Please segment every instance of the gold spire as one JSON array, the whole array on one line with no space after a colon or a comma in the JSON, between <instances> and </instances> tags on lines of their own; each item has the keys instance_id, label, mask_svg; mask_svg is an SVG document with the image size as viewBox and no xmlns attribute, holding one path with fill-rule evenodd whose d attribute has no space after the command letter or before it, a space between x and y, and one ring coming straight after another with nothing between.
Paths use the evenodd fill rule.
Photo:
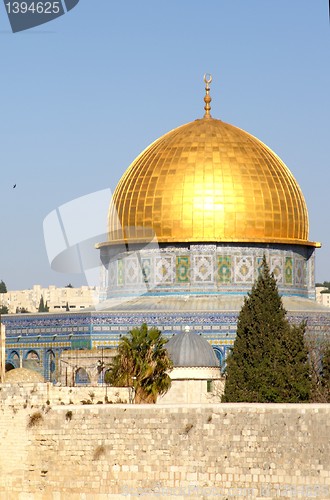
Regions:
<instances>
[{"instance_id":1,"label":"gold spire","mask_svg":"<svg viewBox=\"0 0 330 500\"><path fill-rule=\"evenodd\" d=\"M210 104L212 99L210 95L209 96L210 88L210 84L212 81L212 75L207 73L205 74L204 75L204 81L206 85L205 88L206 94L204 98L205 106L204 108L205 110L204 118L211 118L210 110L211 108Z\"/></svg>"}]
</instances>

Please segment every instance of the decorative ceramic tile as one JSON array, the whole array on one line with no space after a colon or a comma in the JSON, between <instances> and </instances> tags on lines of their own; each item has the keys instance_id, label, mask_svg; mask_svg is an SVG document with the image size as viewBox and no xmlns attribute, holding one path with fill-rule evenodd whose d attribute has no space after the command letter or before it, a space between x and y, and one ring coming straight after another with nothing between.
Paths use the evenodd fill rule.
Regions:
<instances>
[{"instance_id":1,"label":"decorative ceramic tile","mask_svg":"<svg viewBox=\"0 0 330 500\"><path fill-rule=\"evenodd\" d=\"M293 261L292 257L286 257L285 260L285 284L288 285L292 285L293 283Z\"/></svg>"},{"instance_id":2,"label":"decorative ceramic tile","mask_svg":"<svg viewBox=\"0 0 330 500\"><path fill-rule=\"evenodd\" d=\"M113 286L117 284L117 261L113 261L112 263L111 261L108 267L108 278L109 286Z\"/></svg>"},{"instance_id":3,"label":"decorative ceramic tile","mask_svg":"<svg viewBox=\"0 0 330 500\"><path fill-rule=\"evenodd\" d=\"M173 283L174 279L173 256L164 256L160 257L155 257L155 284L168 283Z\"/></svg>"},{"instance_id":4,"label":"decorative ceramic tile","mask_svg":"<svg viewBox=\"0 0 330 500\"><path fill-rule=\"evenodd\" d=\"M295 258L295 274L294 279L295 285L302 285L304 281L304 273L305 275L304 266L304 260L302 259L297 258L296 260Z\"/></svg>"},{"instance_id":5,"label":"decorative ceramic tile","mask_svg":"<svg viewBox=\"0 0 330 500\"><path fill-rule=\"evenodd\" d=\"M198 283L199 282L205 282L212 283L214 278L213 273L213 260L212 256L195 256L194 254L193 261L194 265L193 266L193 271L194 281Z\"/></svg>"},{"instance_id":6,"label":"decorative ceramic tile","mask_svg":"<svg viewBox=\"0 0 330 500\"><path fill-rule=\"evenodd\" d=\"M118 285L123 285L124 283L124 271L123 260L121 259L120 258L117 262L117 281Z\"/></svg>"},{"instance_id":7,"label":"decorative ceramic tile","mask_svg":"<svg viewBox=\"0 0 330 500\"><path fill-rule=\"evenodd\" d=\"M190 266L190 257L188 256L177 256L176 259L176 281L179 283L185 283L189 282Z\"/></svg>"},{"instance_id":8,"label":"decorative ceramic tile","mask_svg":"<svg viewBox=\"0 0 330 500\"><path fill-rule=\"evenodd\" d=\"M139 268L140 267L138 261L136 257L132 257L134 258L128 258L124 259L125 271L125 284L131 285L132 284L137 284L138 282Z\"/></svg>"},{"instance_id":9,"label":"decorative ceramic tile","mask_svg":"<svg viewBox=\"0 0 330 500\"><path fill-rule=\"evenodd\" d=\"M315 259L313 254L309 260L309 266L308 264L309 273L309 287L313 287L314 286L315 278Z\"/></svg>"},{"instance_id":10,"label":"decorative ceramic tile","mask_svg":"<svg viewBox=\"0 0 330 500\"><path fill-rule=\"evenodd\" d=\"M142 257L141 260L141 266L142 278L143 282L147 283L151 283L152 281L152 274L151 270L152 262L150 257L146 258Z\"/></svg>"},{"instance_id":11,"label":"decorative ceramic tile","mask_svg":"<svg viewBox=\"0 0 330 500\"><path fill-rule=\"evenodd\" d=\"M277 282L277 284L282 284L283 282L283 260L281 257L277 256L272 256L271 258L270 267L271 273L272 271Z\"/></svg>"},{"instance_id":12,"label":"decorative ceramic tile","mask_svg":"<svg viewBox=\"0 0 330 500\"><path fill-rule=\"evenodd\" d=\"M239 257L235 256L235 283L253 283L254 279L254 274L253 257Z\"/></svg>"},{"instance_id":13,"label":"decorative ceramic tile","mask_svg":"<svg viewBox=\"0 0 330 500\"><path fill-rule=\"evenodd\" d=\"M225 255L220 255L222 256L218 256L218 276L219 282L223 284L230 283L231 283L232 279L232 261L231 256Z\"/></svg>"}]
</instances>

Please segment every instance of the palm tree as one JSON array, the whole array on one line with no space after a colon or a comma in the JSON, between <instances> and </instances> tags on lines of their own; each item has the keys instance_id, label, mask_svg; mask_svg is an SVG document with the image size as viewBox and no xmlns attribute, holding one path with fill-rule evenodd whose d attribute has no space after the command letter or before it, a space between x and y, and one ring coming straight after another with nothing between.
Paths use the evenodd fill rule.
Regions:
<instances>
[{"instance_id":1,"label":"palm tree","mask_svg":"<svg viewBox=\"0 0 330 500\"><path fill-rule=\"evenodd\" d=\"M147 325L143 324L140 328L134 328L125 336L121 340L118 347L118 353L109 369L107 371L105 378L106 383L116 386L123 386L134 387L135 391L135 403L155 403L158 395L162 395L166 393L170 387L171 381L168 373L172 368L172 363L165 347L166 341L159 330L155 328L148 329Z\"/></svg>"}]
</instances>

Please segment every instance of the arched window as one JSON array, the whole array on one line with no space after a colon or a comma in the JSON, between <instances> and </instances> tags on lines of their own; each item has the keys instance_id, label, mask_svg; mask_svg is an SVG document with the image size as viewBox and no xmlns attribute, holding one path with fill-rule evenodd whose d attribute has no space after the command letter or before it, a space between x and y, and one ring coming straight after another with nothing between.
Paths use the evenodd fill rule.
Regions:
<instances>
[{"instance_id":1,"label":"arched window","mask_svg":"<svg viewBox=\"0 0 330 500\"><path fill-rule=\"evenodd\" d=\"M20 357L17 351L13 351L9 354L9 358L8 362L12 364L14 367L15 368L19 368L20 364Z\"/></svg>"},{"instance_id":2,"label":"arched window","mask_svg":"<svg viewBox=\"0 0 330 500\"><path fill-rule=\"evenodd\" d=\"M23 362L23 367L29 369L33 370L38 371L40 366L40 359L38 353L35 351L32 350L27 353Z\"/></svg>"},{"instance_id":3,"label":"arched window","mask_svg":"<svg viewBox=\"0 0 330 500\"><path fill-rule=\"evenodd\" d=\"M75 378L75 385L89 385L90 383L90 379L85 369L84 368L80 368L76 371Z\"/></svg>"},{"instance_id":4,"label":"arched window","mask_svg":"<svg viewBox=\"0 0 330 500\"><path fill-rule=\"evenodd\" d=\"M32 350L28 352L25 358L26 359L37 361L39 362L39 356L37 352Z\"/></svg>"},{"instance_id":5,"label":"arched window","mask_svg":"<svg viewBox=\"0 0 330 500\"><path fill-rule=\"evenodd\" d=\"M222 366L223 362L223 352L221 348L212 346L218 360L219 360L220 366Z\"/></svg>"},{"instance_id":6,"label":"arched window","mask_svg":"<svg viewBox=\"0 0 330 500\"><path fill-rule=\"evenodd\" d=\"M55 355L53 351L49 349L46 353L46 377L50 382L54 382L55 380L55 371L56 367L55 360Z\"/></svg>"}]
</instances>

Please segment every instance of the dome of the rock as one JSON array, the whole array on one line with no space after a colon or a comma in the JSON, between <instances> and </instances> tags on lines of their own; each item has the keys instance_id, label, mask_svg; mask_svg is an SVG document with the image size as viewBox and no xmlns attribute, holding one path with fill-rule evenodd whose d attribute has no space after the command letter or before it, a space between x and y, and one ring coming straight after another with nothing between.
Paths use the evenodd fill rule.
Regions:
<instances>
[{"instance_id":1,"label":"dome of the rock","mask_svg":"<svg viewBox=\"0 0 330 500\"><path fill-rule=\"evenodd\" d=\"M101 260L106 270L106 298L152 294L204 294L208 293L231 294L246 293L257 278L264 254L269 261L271 270L276 277L280 292L286 295L314 297L314 249L321 244L309 241L309 227L307 206L299 185L288 168L274 152L257 138L239 128L212 117L210 113L210 80L206 79L205 112L203 117L174 129L152 143L129 166L116 187L109 208L107 241L99 244Z\"/></svg>"},{"instance_id":2,"label":"dome of the rock","mask_svg":"<svg viewBox=\"0 0 330 500\"><path fill-rule=\"evenodd\" d=\"M137 157L126 171L115 190L109 212L108 225L109 243L134 242L148 241L154 234L159 243L194 242L254 242L308 245L308 226L308 214L305 200L298 184L290 171L277 155L258 139L242 130L206 114L203 118L174 129L154 142Z\"/></svg>"}]
</instances>

